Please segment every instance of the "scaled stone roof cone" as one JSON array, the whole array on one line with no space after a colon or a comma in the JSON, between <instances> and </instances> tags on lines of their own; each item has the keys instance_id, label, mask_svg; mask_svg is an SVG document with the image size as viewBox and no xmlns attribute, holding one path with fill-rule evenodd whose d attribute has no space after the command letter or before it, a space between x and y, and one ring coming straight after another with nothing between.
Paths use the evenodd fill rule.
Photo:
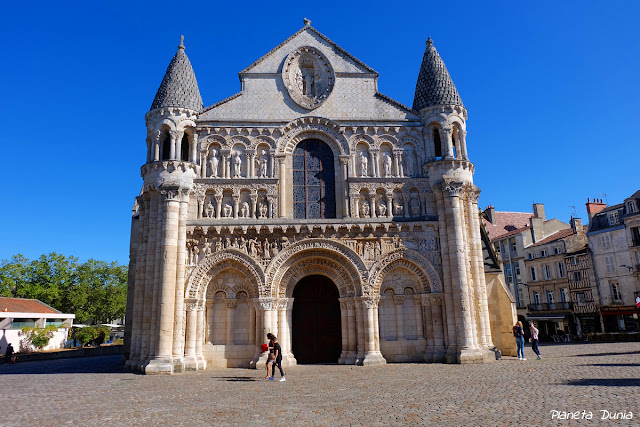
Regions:
<instances>
[{"instance_id":1,"label":"scaled stone roof cone","mask_svg":"<svg viewBox=\"0 0 640 427\"><path fill-rule=\"evenodd\" d=\"M194 71L188 58L184 51L183 38L181 35L181 44L168 67L161 84L155 97L150 110L166 107L178 107L190 109L196 111L202 110L203 104Z\"/></svg>"},{"instance_id":2,"label":"scaled stone roof cone","mask_svg":"<svg viewBox=\"0 0 640 427\"><path fill-rule=\"evenodd\" d=\"M432 38L428 38L425 52L417 81L413 106L414 110L419 111L424 108L436 105L458 105L463 106L461 99L455 86L444 63L433 44Z\"/></svg>"}]
</instances>

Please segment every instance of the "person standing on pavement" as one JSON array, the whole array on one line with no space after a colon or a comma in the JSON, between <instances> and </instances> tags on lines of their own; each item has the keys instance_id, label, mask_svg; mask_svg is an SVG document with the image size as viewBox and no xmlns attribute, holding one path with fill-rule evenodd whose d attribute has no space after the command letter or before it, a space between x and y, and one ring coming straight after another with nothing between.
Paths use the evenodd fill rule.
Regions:
<instances>
[{"instance_id":1,"label":"person standing on pavement","mask_svg":"<svg viewBox=\"0 0 640 427\"><path fill-rule=\"evenodd\" d=\"M524 358L524 336L523 325L521 321L518 321L513 328L513 334L515 338L516 342L518 355L518 359L523 361L527 359Z\"/></svg>"},{"instance_id":2,"label":"person standing on pavement","mask_svg":"<svg viewBox=\"0 0 640 427\"><path fill-rule=\"evenodd\" d=\"M280 382L286 381L284 372L281 365L282 359L282 350L280 346L276 337L273 338L273 343L275 358L273 362L272 371L272 375L271 379L273 379L275 372L276 367L278 367L281 375Z\"/></svg>"},{"instance_id":3,"label":"person standing on pavement","mask_svg":"<svg viewBox=\"0 0 640 427\"><path fill-rule=\"evenodd\" d=\"M12 363L12 359L14 352L14 351L13 347L11 343L9 343L5 351L5 363L10 364L8 363Z\"/></svg>"},{"instance_id":4,"label":"person standing on pavement","mask_svg":"<svg viewBox=\"0 0 640 427\"><path fill-rule=\"evenodd\" d=\"M268 346L268 357L266 362L266 366L267 374L265 378L265 379L272 380L274 379L271 371L271 367L272 363L275 359L274 352L274 341L275 337L272 333L268 333L267 335L268 341L269 339Z\"/></svg>"},{"instance_id":5,"label":"person standing on pavement","mask_svg":"<svg viewBox=\"0 0 640 427\"><path fill-rule=\"evenodd\" d=\"M540 360L541 358L540 352L538 347L539 341L539 336L538 338L539 331L534 325L533 323L530 323L530 328L531 336L530 340L532 345L532 350L536 353L537 357L537 360Z\"/></svg>"}]
</instances>

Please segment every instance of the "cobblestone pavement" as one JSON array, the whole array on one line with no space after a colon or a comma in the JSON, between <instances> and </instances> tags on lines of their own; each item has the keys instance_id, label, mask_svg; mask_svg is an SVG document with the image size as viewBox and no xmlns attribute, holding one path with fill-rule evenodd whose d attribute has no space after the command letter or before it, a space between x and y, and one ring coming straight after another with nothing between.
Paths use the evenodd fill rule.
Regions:
<instances>
[{"instance_id":1,"label":"cobblestone pavement","mask_svg":"<svg viewBox=\"0 0 640 427\"><path fill-rule=\"evenodd\" d=\"M123 373L119 355L0 365L0 425L14 426L93 425L215 425L224 424L247 425L446 425L517 426L536 425L640 425L640 343L587 343L542 345L543 359L536 361L530 349L525 349L529 360L522 362L508 356L495 363L481 365L395 364L373 367L326 365L288 367L287 382L264 381L264 370L234 369L215 369L172 376L146 376ZM593 420L561 421L551 419L551 410L573 412L592 411ZM633 412L633 420L601 420L602 410Z\"/></svg>"}]
</instances>

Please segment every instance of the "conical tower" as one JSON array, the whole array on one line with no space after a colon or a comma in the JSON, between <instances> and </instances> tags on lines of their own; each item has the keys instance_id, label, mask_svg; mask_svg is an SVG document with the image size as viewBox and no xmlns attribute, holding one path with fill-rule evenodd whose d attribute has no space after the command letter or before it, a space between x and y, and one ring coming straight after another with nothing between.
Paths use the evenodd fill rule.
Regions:
<instances>
[{"instance_id":1,"label":"conical tower","mask_svg":"<svg viewBox=\"0 0 640 427\"><path fill-rule=\"evenodd\" d=\"M185 363L184 334L184 293L186 254L186 227L190 196L200 169L197 164L196 149L197 144L196 123L198 113L202 110L202 101L193 69L184 51L183 37L181 43L167 70L149 111L145 117L147 126L147 161L140 171L144 180L143 191L137 200L139 209L132 237L132 257L130 266L135 272L133 291L131 337L128 348L127 369L151 374L159 374L180 372L198 365L196 359Z\"/></svg>"},{"instance_id":2,"label":"conical tower","mask_svg":"<svg viewBox=\"0 0 640 427\"><path fill-rule=\"evenodd\" d=\"M451 307L450 312L460 313L450 320L454 325L449 326L455 342L447 348L446 354L434 354L434 360L443 359L448 362L469 363L491 360L494 356L489 350L493 347L489 320L478 207L478 198L480 191L473 183L474 166L468 159L466 147L466 127L467 111L443 61L429 37L426 43L426 48L417 81L413 109L418 111L423 122L427 161L425 167L436 202L440 227L441 250L444 270L450 273L444 275L444 286L449 288L446 304Z\"/></svg>"}]
</instances>

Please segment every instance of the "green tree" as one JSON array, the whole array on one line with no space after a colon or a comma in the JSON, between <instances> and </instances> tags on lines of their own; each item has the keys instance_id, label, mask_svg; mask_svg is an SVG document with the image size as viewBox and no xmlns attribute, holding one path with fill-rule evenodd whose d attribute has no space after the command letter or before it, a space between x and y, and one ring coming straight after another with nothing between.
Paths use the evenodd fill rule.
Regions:
<instances>
[{"instance_id":1,"label":"green tree","mask_svg":"<svg viewBox=\"0 0 640 427\"><path fill-rule=\"evenodd\" d=\"M25 286L29 279L30 261L22 255L18 254L13 256L10 260L3 260L0 263L0 296L7 297L15 297L17 290Z\"/></svg>"},{"instance_id":2,"label":"green tree","mask_svg":"<svg viewBox=\"0 0 640 427\"><path fill-rule=\"evenodd\" d=\"M39 350L40 350L49 344L50 340L53 336L54 332L58 331L58 327L51 325L44 328L38 327L30 327L26 326L22 328L22 333L24 334L27 341Z\"/></svg>"}]
</instances>

